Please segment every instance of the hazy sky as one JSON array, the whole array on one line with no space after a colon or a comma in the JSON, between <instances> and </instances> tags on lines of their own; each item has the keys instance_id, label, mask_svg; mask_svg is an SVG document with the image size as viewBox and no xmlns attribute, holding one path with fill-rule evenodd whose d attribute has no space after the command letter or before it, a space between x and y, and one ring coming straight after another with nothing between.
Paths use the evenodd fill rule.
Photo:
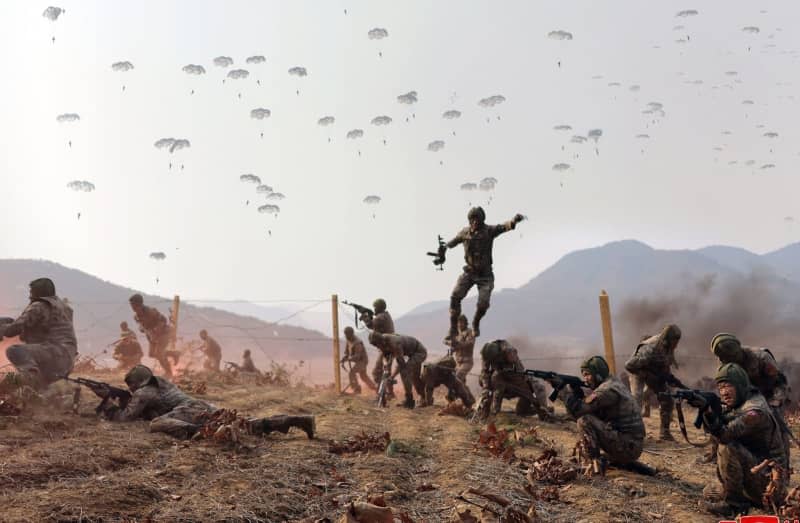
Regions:
<instances>
[{"instance_id":1,"label":"hazy sky","mask_svg":"<svg viewBox=\"0 0 800 523\"><path fill-rule=\"evenodd\" d=\"M4 195L0 213L6 226L0 242L0 257L46 258L146 292L209 299L317 299L333 294L363 302L382 295L398 313L430 299L446 299L462 265L460 251L450 253L445 272L436 272L424 252L435 248L436 234L452 237L465 222L469 202L486 204L486 193L464 194L458 185L493 175L499 182L487 211L489 223L503 221L520 211L531 219L495 244L496 288L521 285L569 251L631 237L661 248L692 248L723 243L764 252L797 240L798 192L797 92L800 6L794 1L483 1L204 1L58 1L65 11L54 23L41 16L47 5L25 0L5 0L0 3L0 47L6 72L0 86L0 173ZM285 195L278 218L255 211L265 200L238 177L251 172ZM189 138L192 148L171 154L152 145L161 137ZM599 143L570 144L570 136L602 128ZM477 105L479 98L502 93L508 101L489 110ZM70 180L90 180L97 188L90 194L66 189ZM188 63L204 65L207 75L190 77L180 69ZM249 69L249 79L221 81L229 69ZM260 122L248 116L254 107L269 108L273 116ZM649 102L663 103L664 117L642 114ZM126 73L113 72L111 63L128 59L136 68ZM417 90L418 104L399 105L396 96ZM573 41L557 41L546 37L554 29L572 32ZM212 64L215 56L232 56L235 65L225 70ZM389 37L379 41L367 39L368 30L386 27ZM395 121L378 129L369 120L384 113ZM80 122L57 123L57 114L78 112ZM309 76L300 79L286 72L291 66L306 66ZM447 143L442 152L428 152L427 143L440 139ZM368 193L383 197L375 208L361 202ZM348 129L364 129L361 140L345 140ZM331 128L315 124L325 114L337 117ZM443 120L443 111L462 110L460 120ZM265 55L264 65L244 64L250 55ZM573 167L562 175L551 168L562 161ZM155 250L168 254L162 263L147 258ZM698 9L698 16L676 17L684 9ZM744 26L759 26L757 35L741 31ZM573 131L552 130L565 123Z\"/></svg>"}]
</instances>

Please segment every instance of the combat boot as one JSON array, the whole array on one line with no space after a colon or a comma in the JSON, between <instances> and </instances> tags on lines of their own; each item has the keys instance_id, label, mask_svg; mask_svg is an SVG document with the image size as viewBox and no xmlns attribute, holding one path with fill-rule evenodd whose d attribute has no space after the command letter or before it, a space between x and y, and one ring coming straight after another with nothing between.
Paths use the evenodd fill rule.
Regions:
<instances>
[{"instance_id":1,"label":"combat boot","mask_svg":"<svg viewBox=\"0 0 800 523\"><path fill-rule=\"evenodd\" d=\"M316 430L315 421L315 417L312 415L304 415L302 416L290 416L290 426L303 430L306 434L308 439L314 439Z\"/></svg>"},{"instance_id":2,"label":"combat boot","mask_svg":"<svg viewBox=\"0 0 800 523\"><path fill-rule=\"evenodd\" d=\"M265 418L249 420L251 432L256 435L266 434L276 431L286 434L291 427L298 428L304 431L309 439L313 439L315 434L315 420L314 416L294 416L281 415Z\"/></svg>"},{"instance_id":3,"label":"combat boot","mask_svg":"<svg viewBox=\"0 0 800 523\"><path fill-rule=\"evenodd\" d=\"M402 407L409 409L414 409L415 407L415 400L411 397L407 397L404 402L398 403L397 406Z\"/></svg>"},{"instance_id":4,"label":"combat boot","mask_svg":"<svg viewBox=\"0 0 800 523\"><path fill-rule=\"evenodd\" d=\"M659 441L672 442L676 442L670 431L671 411L666 411L663 407L660 411L660 430Z\"/></svg>"},{"instance_id":5,"label":"combat boot","mask_svg":"<svg viewBox=\"0 0 800 523\"><path fill-rule=\"evenodd\" d=\"M729 518L735 518L741 514L747 514L751 505L746 502L726 499L726 500L714 502L710 502L702 500L699 501L701 507L709 513L722 517Z\"/></svg>"}]
</instances>

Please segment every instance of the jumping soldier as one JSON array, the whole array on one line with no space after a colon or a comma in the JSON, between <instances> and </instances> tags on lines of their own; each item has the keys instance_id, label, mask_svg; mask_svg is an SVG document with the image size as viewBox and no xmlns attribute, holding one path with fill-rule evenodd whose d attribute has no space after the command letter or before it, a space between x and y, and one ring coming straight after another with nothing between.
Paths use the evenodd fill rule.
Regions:
<instances>
[{"instance_id":1,"label":"jumping soldier","mask_svg":"<svg viewBox=\"0 0 800 523\"><path fill-rule=\"evenodd\" d=\"M384 299L378 298L373 303L373 307L374 315L362 314L360 318L363 323L371 330L379 334L394 334L395 330L392 317L387 309L387 305ZM379 383L382 377L384 366L383 358L379 356L376 360L372 370L372 377L375 383ZM394 397L393 386L390 384L388 388L388 397ZM391 361L390 363L389 372L391 372Z\"/></svg>"},{"instance_id":2,"label":"jumping soldier","mask_svg":"<svg viewBox=\"0 0 800 523\"><path fill-rule=\"evenodd\" d=\"M454 287L450 299L450 329L448 335L445 339L447 343L458 335L457 325L458 319L461 314L461 303L463 299L475 284L478 288L478 300L472 326L476 338L480 336L480 322L490 306L490 298L494 285L494 275L492 269L492 248L494 239L505 232L515 229L516 225L524 219L523 215L517 214L508 222L498 225L485 225L485 211L480 207L474 207L468 213L469 226L461 230L455 237L440 248L439 255L443 259L445 251L463 243L466 264Z\"/></svg>"},{"instance_id":3,"label":"jumping soldier","mask_svg":"<svg viewBox=\"0 0 800 523\"><path fill-rule=\"evenodd\" d=\"M681 331L677 325L671 324L664 327L659 334L645 338L640 342L631 358L625 363L625 368L630 374L632 391L637 404L641 410L643 406L643 400L649 402L649 393L654 394L668 391L671 385L686 388L672 375L671 368L675 363L675 357L674 352L681 338ZM670 427L674 405L674 399L668 395L658 396L660 408L660 428L659 441L675 441L670 431Z\"/></svg>"},{"instance_id":4,"label":"jumping soldier","mask_svg":"<svg viewBox=\"0 0 800 523\"><path fill-rule=\"evenodd\" d=\"M110 403L102 414L111 421L123 421L150 420L150 432L162 432L181 439L189 439L201 429L207 416L218 410L215 406L204 401L189 396L168 380L155 376L147 366L137 365L126 374L125 381L132 395L125 409ZM264 434L275 431L286 433L292 426L303 430L310 440L315 434L315 416L295 416L279 415L265 418L252 418L248 420L248 428L254 434Z\"/></svg>"},{"instance_id":5,"label":"jumping soldier","mask_svg":"<svg viewBox=\"0 0 800 523\"><path fill-rule=\"evenodd\" d=\"M416 389L418 395L423 399L425 392L421 377L421 367L427 356L427 350L417 339L410 336L391 334L383 334L373 331L369 337L369 342L381 350L387 370L393 358L397 363L397 367L391 375L392 380L400 373L405 393L405 401L397 405L412 409L415 405L412 388Z\"/></svg>"},{"instance_id":6,"label":"jumping soldier","mask_svg":"<svg viewBox=\"0 0 800 523\"><path fill-rule=\"evenodd\" d=\"M124 321L120 323L120 338L113 343L114 349L113 358L118 361L118 370L128 370L134 366L140 364L143 356L143 352L136 335L133 331L129 329L127 322Z\"/></svg>"},{"instance_id":7,"label":"jumping soldier","mask_svg":"<svg viewBox=\"0 0 800 523\"><path fill-rule=\"evenodd\" d=\"M354 394L361 394L361 387L358 380L358 376L370 390L377 391L377 387L367 374L368 357L362 340L356 336L352 327L346 326L344 331L346 342L345 352L340 363L343 367L345 362L350 362L349 379L351 389Z\"/></svg>"},{"instance_id":8,"label":"jumping soldier","mask_svg":"<svg viewBox=\"0 0 800 523\"><path fill-rule=\"evenodd\" d=\"M720 367L715 378L723 408L722 418L718 419L710 412L705 412L703 421L706 430L716 438L719 443L717 454L718 474L722 487L722 499L714 502L701 502L710 513L726 517L734 517L738 514L745 513L752 507L767 509L774 508L762 506L762 497L771 479L769 474L755 473L751 470L765 460L774 461L781 472L776 491L771 494L773 504L780 507L786 494L789 465L781 427L765 397L750 382L746 371L736 363L726 363ZM704 492L708 498L713 489L708 487Z\"/></svg>"},{"instance_id":9,"label":"jumping soldier","mask_svg":"<svg viewBox=\"0 0 800 523\"><path fill-rule=\"evenodd\" d=\"M23 343L12 345L6 349L6 357L17 371L18 382L38 390L43 389L71 372L77 355L77 342L73 322L73 310L57 296L55 286L50 278L39 278L29 283L29 304L17 319L0 327L0 340L4 337L10 338L18 336Z\"/></svg>"},{"instance_id":10,"label":"jumping soldier","mask_svg":"<svg viewBox=\"0 0 800 523\"><path fill-rule=\"evenodd\" d=\"M528 415L536 413L540 419L547 419L549 415L544 388L538 384L534 387L535 378L530 378L524 374L524 368L515 348L505 340L495 340L485 344L481 350L482 366L479 383L483 390L482 396L493 394L491 413L496 414L500 412L504 399L518 398L514 413L520 415Z\"/></svg>"},{"instance_id":11,"label":"jumping soldier","mask_svg":"<svg viewBox=\"0 0 800 523\"><path fill-rule=\"evenodd\" d=\"M606 361L601 356L593 356L583 362L580 369L585 383L593 392L588 396L583 398L571 390L565 401L568 412L576 419L581 438L578 443L584 456L596 464L601 463L604 458L612 464L625 465L635 462L642 453L645 431L640 409L630 392L618 379L611 375ZM600 464L600 471L596 467L594 472L602 472L604 466Z\"/></svg>"},{"instance_id":12,"label":"jumping soldier","mask_svg":"<svg viewBox=\"0 0 800 523\"><path fill-rule=\"evenodd\" d=\"M222 350L221 347L217 341L208 335L207 331L204 329L199 332L199 335L204 344L202 350L206 357L204 364L204 370L215 372L219 372L222 354Z\"/></svg>"},{"instance_id":13,"label":"jumping soldier","mask_svg":"<svg viewBox=\"0 0 800 523\"><path fill-rule=\"evenodd\" d=\"M172 366L168 358L169 354L167 348L170 342L171 334L171 330L167 321L166 317L153 307L145 306L143 302L143 298L141 294L134 294L129 299L130 306L135 314L134 319L140 326L139 330L146 335L149 343L148 356L157 360L164 370L165 375L172 376Z\"/></svg>"},{"instance_id":14,"label":"jumping soldier","mask_svg":"<svg viewBox=\"0 0 800 523\"><path fill-rule=\"evenodd\" d=\"M451 356L446 356L433 363L426 363L423 365L422 380L424 384L425 393L420 406L433 406L433 392L435 388L441 385L445 385L448 389L447 399L452 402L456 398L460 399L465 407L471 408L475 402L475 400L469 389L462 381L457 378L457 364L455 359Z\"/></svg>"}]
</instances>

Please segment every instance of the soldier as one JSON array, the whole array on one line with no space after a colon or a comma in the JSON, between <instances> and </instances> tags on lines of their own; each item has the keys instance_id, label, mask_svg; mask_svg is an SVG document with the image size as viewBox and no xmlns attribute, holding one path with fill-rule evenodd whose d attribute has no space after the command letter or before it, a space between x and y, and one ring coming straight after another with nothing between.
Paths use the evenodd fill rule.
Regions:
<instances>
[{"instance_id":1,"label":"soldier","mask_svg":"<svg viewBox=\"0 0 800 523\"><path fill-rule=\"evenodd\" d=\"M583 454L595 464L595 473L603 471L601 451L605 452L605 458L612 464L625 465L635 462L642 453L645 431L640 409L630 392L618 379L611 375L606 361L601 356L593 356L581 364L581 373L586 385L594 391L584 399L571 391L565 401L568 412L576 418L581 438L578 444Z\"/></svg>"},{"instance_id":2,"label":"soldier","mask_svg":"<svg viewBox=\"0 0 800 523\"><path fill-rule=\"evenodd\" d=\"M469 327L467 317L463 314L458 317L458 327L459 331L455 339L451 342L452 352L456 365L456 378L466 385L466 379L468 374L474 366L473 357L475 341L475 336L473 332Z\"/></svg>"},{"instance_id":3,"label":"soldier","mask_svg":"<svg viewBox=\"0 0 800 523\"><path fill-rule=\"evenodd\" d=\"M114 348L113 358L118 361L118 370L127 370L140 363L143 356L142 350L135 333L129 329L127 322L124 321L120 323L120 338L113 343Z\"/></svg>"},{"instance_id":4,"label":"soldier","mask_svg":"<svg viewBox=\"0 0 800 523\"><path fill-rule=\"evenodd\" d=\"M29 304L17 319L0 327L0 338L19 336L23 344L12 345L6 349L6 357L17 371L20 382L40 390L67 375L71 372L77 355L77 342L73 324L73 310L56 295L55 285L50 278L39 278L29 283Z\"/></svg>"},{"instance_id":5,"label":"soldier","mask_svg":"<svg viewBox=\"0 0 800 523\"><path fill-rule=\"evenodd\" d=\"M242 366L238 369L244 372L258 373L259 371L255 366L251 356L251 351L248 349L246 349L243 354L243 359Z\"/></svg>"},{"instance_id":6,"label":"soldier","mask_svg":"<svg viewBox=\"0 0 800 523\"><path fill-rule=\"evenodd\" d=\"M123 410L116 405L110 404L102 414L111 421L118 421L150 420L150 432L162 432L181 439L189 439L200 430L208 416L218 410L215 406L201 400L190 397L169 381L163 378L154 376L148 367L138 364L126 374L125 381L132 395L131 399ZM304 431L310 439L314 437L315 427L315 416L292 416L280 415L264 418L252 418L247 420L249 430L256 434L264 434L275 431L286 433L292 426Z\"/></svg>"},{"instance_id":7,"label":"soldier","mask_svg":"<svg viewBox=\"0 0 800 523\"><path fill-rule=\"evenodd\" d=\"M377 392L377 387L367 374L368 357L362 340L356 336L352 327L349 326L344 329L346 344L345 353L340 363L344 369L344 362L350 362L349 377L350 386L354 394L361 394L361 388L357 376L360 376L362 380L369 389Z\"/></svg>"},{"instance_id":8,"label":"soldier","mask_svg":"<svg viewBox=\"0 0 800 523\"><path fill-rule=\"evenodd\" d=\"M788 382L785 375L779 370L777 362L769 349L742 346L737 337L727 333L720 333L713 337L711 344L711 350L722 364L735 363L744 369L751 384L756 387L772 409L779 422L785 421L783 411L790 401ZM787 429L782 432L784 436L787 456L790 452L790 437ZM713 461L714 455L706 455L706 461ZM713 451L716 446L711 446Z\"/></svg>"},{"instance_id":9,"label":"soldier","mask_svg":"<svg viewBox=\"0 0 800 523\"><path fill-rule=\"evenodd\" d=\"M517 214L509 221L503 224L490 226L485 224L485 211L480 207L473 207L468 214L469 226L463 229L451 240L440 248L439 254L442 259L446 249L455 247L459 244L464 243L465 260L466 264L463 268L463 272L457 281L450 297L450 328L446 343L457 336L457 325L458 319L461 314L461 302L474 284L478 286L478 299L472 326L476 338L480 336L480 322L490 306L490 298L494 285L494 277L492 269L492 247L494 239L503 233L513 230L524 218L521 214Z\"/></svg>"},{"instance_id":10,"label":"soldier","mask_svg":"<svg viewBox=\"0 0 800 523\"><path fill-rule=\"evenodd\" d=\"M222 354L222 350L218 342L208 335L207 331L204 329L200 331L199 335L204 344L202 351L206 356L204 363L204 368L206 371L219 372Z\"/></svg>"},{"instance_id":11,"label":"soldier","mask_svg":"<svg viewBox=\"0 0 800 523\"><path fill-rule=\"evenodd\" d=\"M169 361L167 348L170 342L171 334L171 330L165 316L156 309L152 307L145 306L143 302L143 298L141 294L134 294L129 299L130 305L135 314L134 319L140 325L139 330L146 335L149 343L148 356L157 360L163 369L166 376L172 376L172 366Z\"/></svg>"},{"instance_id":12,"label":"soldier","mask_svg":"<svg viewBox=\"0 0 800 523\"><path fill-rule=\"evenodd\" d=\"M360 318L363 323L370 329L375 332L381 334L394 334L395 330L393 320L387 309L386 301L381 298L377 298L373 303L374 315L362 314ZM379 356L376 360L372 370L372 376L375 383L379 383L382 377L384 364L383 358ZM394 397L393 387L390 383L388 387L388 397ZM391 362L388 370L391 372Z\"/></svg>"},{"instance_id":13,"label":"soldier","mask_svg":"<svg viewBox=\"0 0 800 523\"><path fill-rule=\"evenodd\" d=\"M514 413L520 415L529 415L535 413L542 419L546 419L549 415L543 386L536 385L539 392L535 392L533 384L534 379L527 377L524 373L525 369L514 347L505 340L495 340L484 345L481 351L482 367L479 383L483 389L482 396L486 397L493 393L493 399L491 411L494 415L499 413L504 399L518 398Z\"/></svg>"},{"instance_id":14,"label":"soldier","mask_svg":"<svg viewBox=\"0 0 800 523\"><path fill-rule=\"evenodd\" d=\"M670 386L686 387L672 375L671 368L675 361L674 352L681 338L681 331L677 325L671 324L664 327L659 334L645 338L640 342L631 358L625 363L625 368L630 374L632 391L637 404L641 410L643 406L643 399L649 403L650 398L646 391L652 394L669 391ZM673 397L666 395L658 396L660 411L660 428L659 441L675 441L670 431L670 427L674 405Z\"/></svg>"},{"instance_id":15,"label":"soldier","mask_svg":"<svg viewBox=\"0 0 800 523\"><path fill-rule=\"evenodd\" d=\"M383 334L373 331L369 337L370 343L379 348L382 353L385 368L391 369L392 359L397 362L397 367L391 375L392 380L400 373L405 392L405 401L397 405L412 409L415 405L412 388L416 389L418 395L424 399L425 391L421 376L421 367L427 356L427 350L417 339L410 336L391 334Z\"/></svg>"},{"instance_id":16,"label":"soldier","mask_svg":"<svg viewBox=\"0 0 800 523\"><path fill-rule=\"evenodd\" d=\"M457 378L457 361L451 356L446 356L433 363L428 363L424 364L421 378L424 384L425 393L420 406L433 406L433 390L440 385L444 385L448 388L447 401L454 401L455 397L461 400L465 407L471 408L475 402L474 398L469 389L463 382Z\"/></svg>"},{"instance_id":17,"label":"soldier","mask_svg":"<svg viewBox=\"0 0 800 523\"><path fill-rule=\"evenodd\" d=\"M720 367L715 378L723 408L722 419L717 419L710 411L704 414L704 427L720 442L717 453L718 477L722 485L722 501L703 503L710 513L728 517L747 512L750 507L769 509L774 507L762 507L762 497L770 481L770 474L753 473L752 468L767 460L772 460L783 470L771 500L775 506L780 506L786 494L789 464L781 428L773 410L763 395L750 383L746 371L736 363L726 363Z\"/></svg>"}]
</instances>

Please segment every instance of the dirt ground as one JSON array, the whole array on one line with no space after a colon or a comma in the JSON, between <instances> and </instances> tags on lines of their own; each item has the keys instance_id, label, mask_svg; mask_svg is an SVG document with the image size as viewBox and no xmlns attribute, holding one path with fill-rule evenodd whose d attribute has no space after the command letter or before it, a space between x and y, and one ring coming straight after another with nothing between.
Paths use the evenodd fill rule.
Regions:
<instances>
[{"instance_id":1,"label":"dirt ground","mask_svg":"<svg viewBox=\"0 0 800 523\"><path fill-rule=\"evenodd\" d=\"M0 418L0 521L294 521L327 517L335 522L349 502L380 493L395 513L404 512L415 522L449 521L459 501L453 499L470 487L482 487L508 498L525 513L531 504L531 495L524 490L526 469L518 461L506 462L475 446L481 428L453 415L437 415L445 399L437 397L437 406L410 411L394 406L379 410L370 396L339 396L329 391L309 388L281 389L253 384L207 381L207 391L199 396L217 405L251 415L315 414L319 438L309 441L301 431L256 438L248 435L240 448L206 441L180 442L165 435L148 433L148 423L111 423L94 417L95 395L84 389L78 415L70 412L70 401L51 400L43 409ZM683 443L659 443L648 436L642 461L660 470L654 478L612 468L605 477L579 478L555 489L560 500L534 502L539 521L560 522L719 521L696 510L704 484L716 481L713 467L695 462L702 452ZM536 436L515 447L516 456L533 459L551 446L567 459L575 442L575 423L568 421L541 422L536 418L519 418L510 412L510 403L496 421L497 427L524 431L536 425ZM393 443L387 452L333 454L329 450L329 440L341 440L362 433L389 433ZM656 431L657 411L646 421L650 434ZM121 384L121 376L105 374L97 378ZM487 501L473 496L472 500L486 506Z\"/></svg>"}]
</instances>

